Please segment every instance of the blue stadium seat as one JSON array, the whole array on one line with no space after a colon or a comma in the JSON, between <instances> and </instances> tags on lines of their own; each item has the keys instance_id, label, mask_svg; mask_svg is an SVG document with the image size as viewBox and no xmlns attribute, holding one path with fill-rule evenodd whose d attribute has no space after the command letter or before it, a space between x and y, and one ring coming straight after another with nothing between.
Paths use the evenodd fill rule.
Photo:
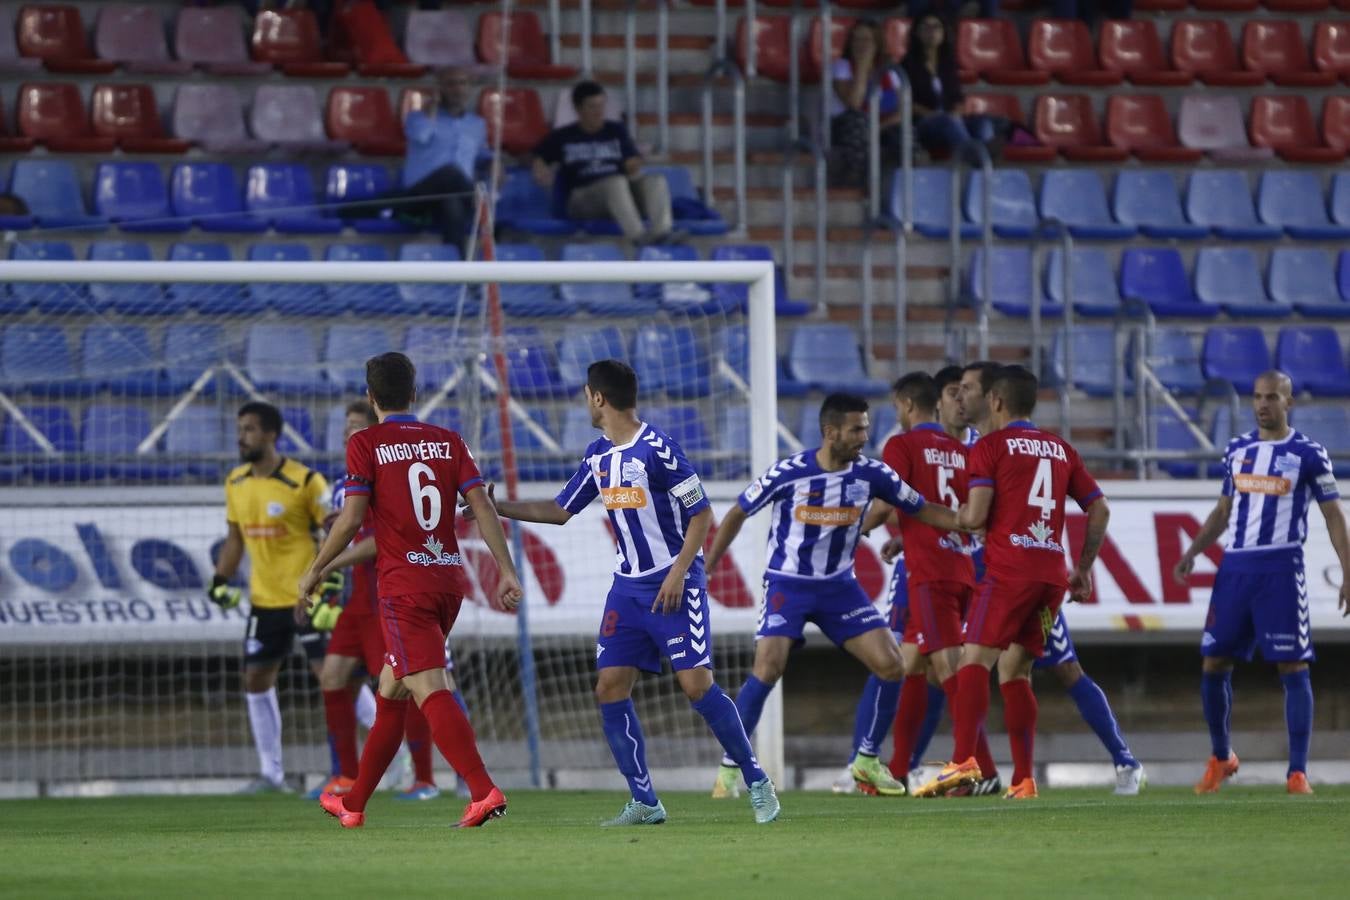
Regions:
<instances>
[{"instance_id":1,"label":"blue stadium seat","mask_svg":"<svg viewBox=\"0 0 1350 900\"><path fill-rule=\"evenodd\" d=\"M188 230L192 222L175 216L170 208L168 191L159 165L148 162L99 163L94 175L94 209L97 214L110 220L124 232L179 233Z\"/></svg>"},{"instance_id":2,"label":"blue stadium seat","mask_svg":"<svg viewBox=\"0 0 1350 900\"><path fill-rule=\"evenodd\" d=\"M76 283L57 283L11 282L9 286L10 299L7 305L15 312L23 312L27 307L35 306L43 313L62 314L89 311L90 307L85 285ZM22 240L11 244L9 258L13 260L62 262L75 260L74 248L66 241Z\"/></svg>"},{"instance_id":3,"label":"blue stadium seat","mask_svg":"<svg viewBox=\"0 0 1350 900\"><path fill-rule=\"evenodd\" d=\"M658 309L658 303L654 298L634 296L633 285L622 283L582 283L573 282L560 284L560 294L564 301L575 305L595 315L644 316L655 314ZM572 262L618 262L627 259L622 251L616 244L602 243L569 243L563 247L561 260Z\"/></svg>"},{"instance_id":4,"label":"blue stadium seat","mask_svg":"<svg viewBox=\"0 0 1350 900\"><path fill-rule=\"evenodd\" d=\"M9 391L20 391L45 396L75 396L88 389L78 377L70 347L65 334L59 326L46 324L13 324L5 327L0 342L0 383Z\"/></svg>"},{"instance_id":5,"label":"blue stadium seat","mask_svg":"<svg viewBox=\"0 0 1350 900\"><path fill-rule=\"evenodd\" d=\"M1271 368L1270 354L1260 328L1253 326L1213 326L1206 331L1201 356L1202 371L1207 379L1219 378L1231 382L1240 395L1250 394L1253 389L1255 379L1260 373Z\"/></svg>"},{"instance_id":6,"label":"blue stadium seat","mask_svg":"<svg viewBox=\"0 0 1350 900\"><path fill-rule=\"evenodd\" d=\"M1261 223L1257 218L1250 186L1245 172L1238 170L1200 170L1192 171L1188 178L1185 201L1187 218L1193 223L1208 227L1220 237L1230 240L1273 240L1281 236L1281 228Z\"/></svg>"},{"instance_id":7,"label":"blue stadium seat","mask_svg":"<svg viewBox=\"0 0 1350 900\"><path fill-rule=\"evenodd\" d=\"M787 355L787 365L793 380L824 392L845 391L870 396L884 395L889 387L887 382L869 377L863 367L861 353L856 334L850 326L842 324L802 324L795 329L791 338Z\"/></svg>"},{"instance_id":8,"label":"blue stadium seat","mask_svg":"<svg viewBox=\"0 0 1350 900\"><path fill-rule=\"evenodd\" d=\"M1030 237L1039 225L1039 221L1031 181L1025 169L995 169L990 198L991 216L994 232L999 237L1022 239ZM984 172L976 170L968 178L964 195L964 217L978 227L983 224L982 196Z\"/></svg>"},{"instance_id":9,"label":"blue stadium seat","mask_svg":"<svg viewBox=\"0 0 1350 900\"><path fill-rule=\"evenodd\" d=\"M160 361L152 350L147 330L139 325L99 323L87 326L81 340L81 371L91 390L100 390L136 396L152 396L166 392L168 385L163 376Z\"/></svg>"},{"instance_id":10,"label":"blue stadium seat","mask_svg":"<svg viewBox=\"0 0 1350 900\"><path fill-rule=\"evenodd\" d=\"M529 167L512 167L507 170L500 188L496 210L496 218L499 225L506 228L531 234L550 236L563 236L573 234L577 229L577 224L569 219L557 217L554 213L552 193L536 183Z\"/></svg>"},{"instance_id":11,"label":"blue stadium seat","mask_svg":"<svg viewBox=\"0 0 1350 900\"><path fill-rule=\"evenodd\" d=\"M749 356L750 352L748 327L742 325L729 325L716 332L714 352L718 361L725 364L740 382L748 385L750 380L749 373ZM725 382L728 388L735 387L735 380L722 373L720 380Z\"/></svg>"},{"instance_id":12,"label":"blue stadium seat","mask_svg":"<svg viewBox=\"0 0 1350 900\"><path fill-rule=\"evenodd\" d=\"M591 424L590 412L579 405L573 404L564 409L560 444L563 450L574 457L574 467L590 444L601 436L600 430Z\"/></svg>"},{"instance_id":13,"label":"blue stadium seat","mask_svg":"<svg viewBox=\"0 0 1350 900\"><path fill-rule=\"evenodd\" d=\"M453 317L460 309L462 296L462 316L468 318L478 316L480 308L480 289L474 285L462 285L425 283L419 284L405 283L397 286L402 308L409 313L424 311L430 315ZM447 243L406 243L400 248L399 260L405 262L462 262L462 255L458 247Z\"/></svg>"},{"instance_id":14,"label":"blue stadium seat","mask_svg":"<svg viewBox=\"0 0 1350 900\"><path fill-rule=\"evenodd\" d=\"M333 324L328 327L324 340L322 355L324 370L330 383L339 390L360 394L364 392L366 384L365 365L367 359L392 347L387 330L377 325Z\"/></svg>"},{"instance_id":15,"label":"blue stadium seat","mask_svg":"<svg viewBox=\"0 0 1350 900\"><path fill-rule=\"evenodd\" d=\"M1158 170L1125 170L1118 173L1113 189L1112 207L1115 218L1121 223L1133 226L1146 236L1161 239L1196 239L1208 237L1209 226L1192 224L1184 217L1176 184L1171 172Z\"/></svg>"},{"instance_id":16,"label":"blue stadium seat","mask_svg":"<svg viewBox=\"0 0 1350 900\"><path fill-rule=\"evenodd\" d=\"M372 284L345 282L326 283L324 290L327 297L327 310L332 313L349 309L359 315L381 316L399 312L416 313L416 309L406 308L401 302L396 286L389 283ZM389 262L390 258L385 248L379 244L344 243L327 246L324 259L329 262Z\"/></svg>"},{"instance_id":17,"label":"blue stadium seat","mask_svg":"<svg viewBox=\"0 0 1350 900\"><path fill-rule=\"evenodd\" d=\"M286 406L281 408L284 424L292 429L314 450L322 449L316 440L311 412L307 407ZM277 442L277 449L284 455L292 456L299 455L308 455L310 451L304 451L284 430Z\"/></svg>"},{"instance_id":18,"label":"blue stadium seat","mask_svg":"<svg viewBox=\"0 0 1350 900\"><path fill-rule=\"evenodd\" d=\"M217 407L189 406L180 411L179 415L170 421L164 437L164 456L183 466L187 475L212 483L219 483L228 469L238 458L234 453L234 425L232 421L227 432L226 419ZM219 456L217 460L197 458L182 464L183 457L205 457Z\"/></svg>"},{"instance_id":19,"label":"blue stadium seat","mask_svg":"<svg viewBox=\"0 0 1350 900\"><path fill-rule=\"evenodd\" d=\"M1204 387L1205 377L1201 368L1200 355L1190 334L1178 329L1159 328L1154 332L1152 362L1153 372L1168 390L1177 394L1199 394Z\"/></svg>"},{"instance_id":20,"label":"blue stadium seat","mask_svg":"<svg viewBox=\"0 0 1350 900\"><path fill-rule=\"evenodd\" d=\"M463 421L459 410L455 408L438 407L427 414L423 419L429 423L463 435Z\"/></svg>"},{"instance_id":21,"label":"blue stadium seat","mask_svg":"<svg viewBox=\"0 0 1350 900\"><path fill-rule=\"evenodd\" d=\"M1228 404L1224 403L1217 406L1212 417L1208 433L1211 441L1220 453L1234 437L1239 435L1240 422L1234 420L1232 409Z\"/></svg>"},{"instance_id":22,"label":"blue stadium seat","mask_svg":"<svg viewBox=\"0 0 1350 900\"><path fill-rule=\"evenodd\" d=\"M1329 201L1330 214L1332 221L1341 226L1350 226L1350 173L1344 172L1337 172L1332 177Z\"/></svg>"},{"instance_id":23,"label":"blue stadium seat","mask_svg":"<svg viewBox=\"0 0 1350 900\"><path fill-rule=\"evenodd\" d=\"M43 483L102 479L106 474L106 467L100 464L64 462L47 454L15 417L11 416L5 421L3 435L0 439L0 451L9 456L25 458L23 469L35 481ZM79 448L75 426L69 410L62 406L21 406L20 410L29 424L47 440L57 454L75 454Z\"/></svg>"},{"instance_id":24,"label":"blue stadium seat","mask_svg":"<svg viewBox=\"0 0 1350 900\"><path fill-rule=\"evenodd\" d=\"M1040 191L1039 208L1041 220L1056 219L1065 224L1075 238L1094 240L1123 240L1135 235L1136 229L1132 226L1114 222L1107 207L1105 189L1098 175L1090 169L1053 169L1046 172L1042 179Z\"/></svg>"},{"instance_id":25,"label":"blue stadium seat","mask_svg":"<svg viewBox=\"0 0 1350 900\"><path fill-rule=\"evenodd\" d=\"M1008 316L1027 317L1031 315L1033 293L1042 289L1032 276L1032 260L1030 247L994 247L990 262L989 278L991 297L985 298L983 291L983 274L981 268L984 263L984 248L976 246L965 276L968 294L980 303L988 301L993 308ZM1057 317L1063 314L1063 305L1052 305L1042 291L1039 297L1042 316Z\"/></svg>"},{"instance_id":26,"label":"blue stadium seat","mask_svg":"<svg viewBox=\"0 0 1350 900\"><path fill-rule=\"evenodd\" d=\"M1278 303L1292 306L1303 316L1330 317L1350 317L1350 302L1340 297L1336 282L1336 275L1331 257L1322 249L1294 247L1278 247L1271 252L1268 273L1268 287L1271 297Z\"/></svg>"},{"instance_id":27,"label":"blue stadium seat","mask_svg":"<svg viewBox=\"0 0 1350 900\"><path fill-rule=\"evenodd\" d=\"M550 450L536 433L517 417L511 419L511 431L515 453L517 474L523 481L544 481L555 483L566 480L576 471L579 460L575 455ZM502 441L498 417L495 412L485 417L481 447L483 456L500 458L502 451ZM538 408L531 408L526 411L530 419L551 437L558 433L546 411ZM496 463L497 468L505 464L503 460Z\"/></svg>"},{"instance_id":28,"label":"blue stadium seat","mask_svg":"<svg viewBox=\"0 0 1350 900\"><path fill-rule=\"evenodd\" d=\"M107 474L121 482L138 481L176 480L187 472L185 465L165 461L149 455L141 456L136 453L142 440L149 435L152 425L148 412L142 406L126 404L97 404L91 405L84 410L81 422L81 446L83 453L97 458L96 465L106 466Z\"/></svg>"},{"instance_id":29,"label":"blue stadium seat","mask_svg":"<svg viewBox=\"0 0 1350 900\"><path fill-rule=\"evenodd\" d=\"M330 407L325 417L324 436L323 446L330 451L341 451L344 447L344 437L347 417L345 403L337 403Z\"/></svg>"},{"instance_id":30,"label":"blue stadium seat","mask_svg":"<svg viewBox=\"0 0 1350 900\"><path fill-rule=\"evenodd\" d=\"M569 316L575 314L577 307L573 301L558 296L551 284L515 284L500 284L500 295L503 312L510 316ZM495 258L499 261L531 262L544 261L543 249L531 244L515 244L503 243L495 245Z\"/></svg>"},{"instance_id":31,"label":"blue stadium seat","mask_svg":"<svg viewBox=\"0 0 1350 900\"><path fill-rule=\"evenodd\" d=\"M750 442L750 416L748 407L741 405L722 405L717 408L715 439L715 450L730 457L719 461L717 468L719 476L738 481L747 481L752 475L749 462Z\"/></svg>"},{"instance_id":32,"label":"blue stadium seat","mask_svg":"<svg viewBox=\"0 0 1350 900\"><path fill-rule=\"evenodd\" d=\"M782 266L775 265L775 314L778 318L802 316L814 310L814 303L790 299L785 271ZM715 261L766 260L772 262L774 258L772 250L764 245L721 245L713 249L709 259ZM748 285L719 282L713 284L712 289L722 308L730 312L747 308Z\"/></svg>"},{"instance_id":33,"label":"blue stadium seat","mask_svg":"<svg viewBox=\"0 0 1350 900\"><path fill-rule=\"evenodd\" d=\"M1333 405L1313 405L1301 406L1293 411L1293 426L1301 433L1325 447L1334 454L1343 456L1350 447L1350 411L1342 403Z\"/></svg>"},{"instance_id":34,"label":"blue stadium seat","mask_svg":"<svg viewBox=\"0 0 1350 900\"><path fill-rule=\"evenodd\" d=\"M427 326L412 326L407 329L402 350L413 362L417 372L417 385L420 392L425 393L437 391L448 380L456 376L462 376L462 368L455 352L456 342L456 330L450 326L431 325ZM460 385L456 385L454 393L458 393Z\"/></svg>"},{"instance_id":35,"label":"blue stadium seat","mask_svg":"<svg viewBox=\"0 0 1350 900\"><path fill-rule=\"evenodd\" d=\"M1096 248L1074 248L1072 257L1073 263L1071 272L1074 309L1077 314L1088 317L1114 317L1120 309L1121 301L1113 265L1103 250ZM1050 250L1044 269L1044 296L1053 306L1062 307L1065 301L1062 290L1064 261L1062 248L1055 247Z\"/></svg>"},{"instance_id":36,"label":"blue stadium seat","mask_svg":"<svg viewBox=\"0 0 1350 900\"><path fill-rule=\"evenodd\" d=\"M1254 252L1250 248L1237 246L1203 247L1198 251L1195 267L1195 291L1202 302L1220 307L1229 315L1236 318L1280 318L1289 316L1293 311L1289 305L1272 303L1264 288L1259 263Z\"/></svg>"},{"instance_id":37,"label":"blue stadium seat","mask_svg":"<svg viewBox=\"0 0 1350 900\"><path fill-rule=\"evenodd\" d=\"M25 158L16 161L11 172L9 192L22 198L39 225L44 228L73 228L98 230L108 227L107 218L89 214L78 173L72 163L45 158Z\"/></svg>"},{"instance_id":38,"label":"blue stadium seat","mask_svg":"<svg viewBox=\"0 0 1350 900\"><path fill-rule=\"evenodd\" d=\"M657 405L642 407L641 418L646 422L665 432L677 443L687 456L693 457L713 449L713 442L696 406L687 404L678 405ZM698 469L698 462L693 463Z\"/></svg>"},{"instance_id":39,"label":"blue stadium seat","mask_svg":"<svg viewBox=\"0 0 1350 900\"><path fill-rule=\"evenodd\" d=\"M560 381L568 392L577 392L586 381L587 369L592 362L604 359L629 360L629 354L622 335L618 328L610 326L601 328L568 328L558 342L558 354Z\"/></svg>"},{"instance_id":40,"label":"blue stadium seat","mask_svg":"<svg viewBox=\"0 0 1350 900\"><path fill-rule=\"evenodd\" d=\"M1197 451L1202 449L1202 444L1170 407L1160 406L1150 415L1150 426L1153 430L1157 449L1180 451ZM1159 468L1174 478L1195 478L1200 476L1201 464L1190 461L1165 461L1159 463ZM1222 465L1217 462L1204 463L1205 477L1215 478L1222 476Z\"/></svg>"},{"instance_id":41,"label":"blue stadium seat","mask_svg":"<svg viewBox=\"0 0 1350 900\"><path fill-rule=\"evenodd\" d=\"M1121 371L1123 390L1132 394L1134 386L1129 367L1117 364L1114 327L1109 325L1095 326L1076 326L1073 331L1072 347L1073 353L1071 374L1068 369L1067 351L1069 342L1063 328L1054 331L1050 351L1048 381L1050 385L1057 386L1068 384L1090 396L1099 397L1113 396L1115 391L1115 372Z\"/></svg>"},{"instance_id":42,"label":"blue stadium seat","mask_svg":"<svg viewBox=\"0 0 1350 900\"><path fill-rule=\"evenodd\" d=\"M231 360L234 355L227 344L224 330L219 324L196 322L189 323L179 322L168 325L165 330L163 360L169 391L175 393L187 390L208 369L222 362ZM209 386L213 392L216 385L230 383L228 376L217 372Z\"/></svg>"},{"instance_id":43,"label":"blue stadium seat","mask_svg":"<svg viewBox=\"0 0 1350 900\"><path fill-rule=\"evenodd\" d=\"M898 434L899 426L897 414L893 403L887 401L872 404L869 413L870 426L869 431L869 439L872 455L879 458L886 442L894 431Z\"/></svg>"},{"instance_id":44,"label":"blue stadium seat","mask_svg":"<svg viewBox=\"0 0 1350 900\"><path fill-rule=\"evenodd\" d=\"M659 302L662 307L676 314L693 315L708 313L730 312L735 310L724 310L707 285L688 281L656 284L647 283L633 285L635 295L644 300ZM689 245L678 244L674 245L647 245L641 249L638 259L644 262L693 262L699 259L697 251Z\"/></svg>"},{"instance_id":45,"label":"blue stadium seat","mask_svg":"<svg viewBox=\"0 0 1350 900\"><path fill-rule=\"evenodd\" d=\"M306 316L325 315L329 312L329 306L322 286L315 283L275 283L255 282L248 286L254 300L281 313ZM283 262L314 261L308 245L297 243L260 243L250 246L247 257L250 261L273 262Z\"/></svg>"},{"instance_id":46,"label":"blue stadium seat","mask_svg":"<svg viewBox=\"0 0 1350 900\"><path fill-rule=\"evenodd\" d=\"M1350 372L1346 365L1345 352L1334 327L1286 327L1280 331L1276 344L1275 365L1291 377L1296 391L1307 391L1315 396L1350 397Z\"/></svg>"},{"instance_id":47,"label":"blue stadium seat","mask_svg":"<svg viewBox=\"0 0 1350 900\"><path fill-rule=\"evenodd\" d=\"M633 338L632 365L637 374L640 387L648 399L660 392L676 398L706 397L711 391L711 379L709 350L692 329L686 326L645 325L639 328Z\"/></svg>"},{"instance_id":48,"label":"blue stadium seat","mask_svg":"<svg viewBox=\"0 0 1350 900\"><path fill-rule=\"evenodd\" d=\"M176 164L172 170L170 182L170 202L174 215L191 220L196 228L212 233L264 233L269 227L266 217L249 215L245 210L241 192L233 168L224 163L194 162Z\"/></svg>"},{"instance_id":49,"label":"blue stadium seat","mask_svg":"<svg viewBox=\"0 0 1350 900\"><path fill-rule=\"evenodd\" d=\"M1131 248L1124 249L1121 259L1120 281L1122 298L1145 302L1157 317L1214 317L1219 311L1219 307L1201 303L1195 296L1181 255L1173 248Z\"/></svg>"},{"instance_id":50,"label":"blue stadium seat","mask_svg":"<svg viewBox=\"0 0 1350 900\"><path fill-rule=\"evenodd\" d=\"M166 286L166 294L181 308L192 308L204 314L245 315L261 312L266 308L265 300L255 297L244 285L236 283L205 284L200 283L174 282ZM222 242L177 242L170 247L168 260L174 262L227 262L233 260L229 246Z\"/></svg>"},{"instance_id":51,"label":"blue stadium seat","mask_svg":"<svg viewBox=\"0 0 1350 900\"><path fill-rule=\"evenodd\" d=\"M391 193L392 184L388 170L383 166L375 164L363 164L343 163L330 166L326 173L325 202L332 207L334 215L343 216L342 205L385 197ZM364 216L345 219L356 232L366 234L407 234L414 230L398 218L391 216Z\"/></svg>"},{"instance_id":52,"label":"blue stadium seat","mask_svg":"<svg viewBox=\"0 0 1350 900\"><path fill-rule=\"evenodd\" d=\"M307 166L296 163L271 163L251 166L248 171L245 194L245 209L269 221L278 233L299 234L337 234L344 228L340 219L323 214L319 209Z\"/></svg>"},{"instance_id":53,"label":"blue stadium seat","mask_svg":"<svg viewBox=\"0 0 1350 900\"><path fill-rule=\"evenodd\" d=\"M1350 239L1350 226L1334 224L1328 217L1326 201L1322 193L1320 173L1290 170L1268 170L1262 173L1258 187L1257 204L1259 217L1265 223L1283 228L1288 235L1296 239L1329 241Z\"/></svg>"},{"instance_id":54,"label":"blue stadium seat","mask_svg":"<svg viewBox=\"0 0 1350 900\"><path fill-rule=\"evenodd\" d=\"M1342 250L1338 256L1337 273L1337 281L1341 297L1347 302L1350 302L1350 250Z\"/></svg>"},{"instance_id":55,"label":"blue stadium seat","mask_svg":"<svg viewBox=\"0 0 1350 900\"><path fill-rule=\"evenodd\" d=\"M159 283L103 283L95 282L88 285L88 293L96 308L109 309L128 315L176 315L186 310L174 297L166 298ZM91 243L88 250L88 258L93 261L144 262L153 260L149 245L139 241L98 240Z\"/></svg>"},{"instance_id":56,"label":"blue stadium seat","mask_svg":"<svg viewBox=\"0 0 1350 900\"><path fill-rule=\"evenodd\" d=\"M327 386L321 377L318 350L309 330L280 324L257 324L249 326L245 346L245 374L261 392L284 392L306 395L326 392Z\"/></svg>"},{"instance_id":57,"label":"blue stadium seat","mask_svg":"<svg viewBox=\"0 0 1350 900\"><path fill-rule=\"evenodd\" d=\"M539 329L532 327L511 327L505 331L506 355L509 388L513 396L532 398L544 398L561 396L567 392L560 379L557 355L553 343L545 339Z\"/></svg>"},{"instance_id":58,"label":"blue stadium seat","mask_svg":"<svg viewBox=\"0 0 1350 900\"><path fill-rule=\"evenodd\" d=\"M672 208L672 213L676 229L692 236L719 236L727 233L728 227L722 216L706 204L700 191L695 187L689 169L681 166L650 166L645 171L662 174L667 182Z\"/></svg>"},{"instance_id":59,"label":"blue stadium seat","mask_svg":"<svg viewBox=\"0 0 1350 900\"><path fill-rule=\"evenodd\" d=\"M914 228L921 234L932 239L944 239L950 236L952 207L952 169L944 167L920 167L913 170L913 196L912 209ZM904 180L898 171L891 181L891 192L886 213L897 224L903 221L904 207ZM970 222L962 221L958 223L962 237L973 238L980 234L980 227Z\"/></svg>"}]
</instances>

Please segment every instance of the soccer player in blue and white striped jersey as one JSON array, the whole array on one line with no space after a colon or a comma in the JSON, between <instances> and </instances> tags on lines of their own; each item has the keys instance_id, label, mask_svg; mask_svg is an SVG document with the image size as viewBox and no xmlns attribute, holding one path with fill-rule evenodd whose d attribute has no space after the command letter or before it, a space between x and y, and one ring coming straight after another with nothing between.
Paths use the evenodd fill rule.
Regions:
<instances>
[{"instance_id":1,"label":"soccer player in blue and white striped jersey","mask_svg":"<svg viewBox=\"0 0 1350 900\"><path fill-rule=\"evenodd\" d=\"M1313 710L1309 663L1314 659L1303 554L1309 508L1316 503L1323 516L1343 573L1350 572L1350 546L1333 468L1325 448L1288 425L1293 383L1285 373L1273 369L1260 375L1254 384L1253 405L1258 428L1231 440L1224 452L1225 475L1220 500L1172 573L1179 582L1187 585L1196 557L1227 531L1228 539L1214 584L1202 640L1202 707L1210 731L1213 753L1195 792L1212 793L1238 769L1239 759L1230 747L1229 722L1232 699L1231 677L1236 660L1250 661L1257 645L1266 661L1275 663L1284 687L1290 758L1286 787L1290 794L1312 794L1306 774ZM1338 602L1344 614L1350 615L1347 587L1343 579Z\"/></svg>"}]
</instances>

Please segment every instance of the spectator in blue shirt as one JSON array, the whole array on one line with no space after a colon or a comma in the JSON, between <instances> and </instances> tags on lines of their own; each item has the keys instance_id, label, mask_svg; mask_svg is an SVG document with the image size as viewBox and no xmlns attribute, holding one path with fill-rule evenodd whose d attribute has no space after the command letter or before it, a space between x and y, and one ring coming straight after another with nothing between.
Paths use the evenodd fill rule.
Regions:
<instances>
[{"instance_id":1,"label":"spectator in blue shirt","mask_svg":"<svg viewBox=\"0 0 1350 900\"><path fill-rule=\"evenodd\" d=\"M642 159L627 129L622 123L605 119L606 96L603 87L592 81L579 82L572 90L572 101L578 116L577 123L550 131L535 148L533 168L536 180L545 187L555 186L565 214L572 219L615 219L626 239L637 244L666 242L674 238L671 204L667 182L660 173L642 173ZM644 227L644 215L651 226Z\"/></svg>"}]
</instances>

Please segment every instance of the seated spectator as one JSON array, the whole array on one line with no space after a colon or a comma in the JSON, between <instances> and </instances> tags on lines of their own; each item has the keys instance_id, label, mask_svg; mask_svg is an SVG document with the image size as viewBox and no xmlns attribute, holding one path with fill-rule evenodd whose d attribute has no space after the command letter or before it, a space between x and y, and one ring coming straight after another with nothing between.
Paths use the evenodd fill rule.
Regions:
<instances>
[{"instance_id":1,"label":"seated spectator","mask_svg":"<svg viewBox=\"0 0 1350 900\"><path fill-rule=\"evenodd\" d=\"M964 95L959 76L952 42L947 40L947 27L938 16L929 14L915 22L910 33L909 44L903 67L911 88L913 116L917 141L931 154L943 154L958 150L975 141L990 144L1002 138L1007 129L1007 123L990 116L963 114Z\"/></svg>"},{"instance_id":2,"label":"seated spectator","mask_svg":"<svg viewBox=\"0 0 1350 900\"><path fill-rule=\"evenodd\" d=\"M605 90L593 81L582 81L572 89L572 101L578 117L575 123L552 131L535 146L533 167L535 179L544 187L553 187L563 213L571 219L614 219L626 239L636 244L669 242L675 237L668 185L662 174L642 172L642 159L625 125L605 119ZM644 215L651 227L643 227Z\"/></svg>"},{"instance_id":3,"label":"seated spectator","mask_svg":"<svg viewBox=\"0 0 1350 900\"><path fill-rule=\"evenodd\" d=\"M900 114L896 79L888 70L895 63L886 54L881 27L875 19L861 18L853 25L846 38L842 56L833 61L831 68L833 86L830 126L833 174L830 181L839 186L860 185L866 177L868 158L867 110L873 91L880 90L880 143L883 159L894 157L898 150Z\"/></svg>"}]
</instances>

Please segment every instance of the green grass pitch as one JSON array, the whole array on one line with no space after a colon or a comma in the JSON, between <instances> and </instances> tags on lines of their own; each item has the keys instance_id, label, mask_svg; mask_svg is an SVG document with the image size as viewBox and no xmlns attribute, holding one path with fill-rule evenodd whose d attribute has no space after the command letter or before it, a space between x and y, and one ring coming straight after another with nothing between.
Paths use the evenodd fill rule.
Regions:
<instances>
[{"instance_id":1,"label":"green grass pitch","mask_svg":"<svg viewBox=\"0 0 1350 900\"><path fill-rule=\"evenodd\" d=\"M290 796L11 801L0 803L0 897L369 898L543 896L729 898L764 896L840 900L845 897L1151 896L1155 897L1339 896L1350 881L1350 788L1320 788L1314 797L1287 797L1281 788L1228 788L1215 797L1197 798L1184 789L1152 789L1139 798L1116 798L1104 790L1048 790L1038 801L1013 804L994 798L925 801L786 792L781 821L756 827L746 800L720 801L681 792L663 796L672 818L663 826L602 830L595 824L618 811L625 797L603 792L514 792L508 816L472 832L451 829L462 802L451 798L410 805L377 795L362 830L343 831L314 804Z\"/></svg>"}]
</instances>

